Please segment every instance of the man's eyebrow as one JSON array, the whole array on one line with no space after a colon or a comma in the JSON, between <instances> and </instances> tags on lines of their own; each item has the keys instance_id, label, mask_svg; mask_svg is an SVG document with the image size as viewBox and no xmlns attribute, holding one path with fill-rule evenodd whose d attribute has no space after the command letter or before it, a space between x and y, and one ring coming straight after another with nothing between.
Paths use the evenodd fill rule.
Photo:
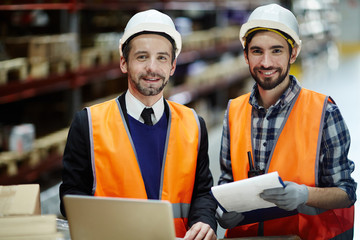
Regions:
<instances>
[{"instance_id":1,"label":"man's eyebrow","mask_svg":"<svg viewBox=\"0 0 360 240\"><path fill-rule=\"evenodd\" d=\"M257 49L262 49L262 48L257 46L253 46L249 48L252 50Z\"/></svg>"},{"instance_id":2,"label":"man's eyebrow","mask_svg":"<svg viewBox=\"0 0 360 240\"><path fill-rule=\"evenodd\" d=\"M282 45L275 45L271 47L271 49L280 48L284 48L284 46Z\"/></svg>"},{"instance_id":3,"label":"man's eyebrow","mask_svg":"<svg viewBox=\"0 0 360 240\"><path fill-rule=\"evenodd\" d=\"M142 50L138 51L134 53L136 55L141 54L145 54L149 53L146 51L140 51Z\"/></svg>"},{"instance_id":4,"label":"man's eyebrow","mask_svg":"<svg viewBox=\"0 0 360 240\"><path fill-rule=\"evenodd\" d=\"M144 54L148 54L148 51L144 51L140 50L140 51L135 52L135 55ZM159 52L156 54L161 55L165 55L169 56L171 55L167 52L166 51L162 52Z\"/></svg>"},{"instance_id":5,"label":"man's eyebrow","mask_svg":"<svg viewBox=\"0 0 360 240\"><path fill-rule=\"evenodd\" d=\"M167 52L158 52L157 54L161 55L165 55L169 56L171 55Z\"/></svg>"},{"instance_id":6,"label":"man's eyebrow","mask_svg":"<svg viewBox=\"0 0 360 240\"><path fill-rule=\"evenodd\" d=\"M272 49L284 48L284 46L282 45L274 45L269 48ZM258 46L253 46L249 48L252 50L253 50L264 49Z\"/></svg>"}]
</instances>

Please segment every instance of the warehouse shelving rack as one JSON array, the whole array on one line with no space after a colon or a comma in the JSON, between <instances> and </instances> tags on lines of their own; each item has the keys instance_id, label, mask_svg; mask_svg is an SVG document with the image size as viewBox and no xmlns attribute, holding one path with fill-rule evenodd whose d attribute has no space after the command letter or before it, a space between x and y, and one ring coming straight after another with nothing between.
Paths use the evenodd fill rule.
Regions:
<instances>
[{"instance_id":1,"label":"warehouse shelving rack","mask_svg":"<svg viewBox=\"0 0 360 240\"><path fill-rule=\"evenodd\" d=\"M39 108L37 101L44 101L44 106L49 106L47 96L52 96L52 100L57 97L56 103L48 111L55 110L60 107L63 117L56 119L54 129L47 129L39 135L39 148L41 153L31 157L37 159L39 155L41 161L34 161L38 164L24 164L24 159L29 159L29 154L16 154L9 158L8 152L0 153L0 184L7 184L36 181L44 171L58 170L61 165L61 151L52 151L64 147L64 142L47 144L49 155L44 154L44 142L41 138L47 139L50 135L59 136L65 136L56 133L65 131L74 113L83 107L86 102L96 100L88 96L84 96L84 92L91 91L95 88L103 89L107 85L119 92L125 89L126 80L120 70L118 62L113 61L103 64L98 64L87 68L80 66L74 69L58 74L54 73L40 78L28 77L22 81L11 81L0 85L0 111L5 109L8 115L15 115L10 120L19 116L21 109L28 113L32 113L32 108ZM168 13L174 18L186 14L186 10L201 11L211 15L212 21L206 30L213 31L212 27L220 27L215 31L226 28L229 24L227 17L229 9L245 15L260 4L275 2L263 0L251 1L221 0L205 1L174 1L164 0L160 1L144 0L140 1L110 0L69 0L65 1L51 0L8 0L0 3L0 43L7 35L6 29L11 13L39 10L47 11L48 14L58 13L59 26L55 33L74 33L80 35L76 47L80 50L83 38L81 34L84 20L83 12L88 18L93 13L101 11L118 11L125 15L147 8L155 8ZM180 102L196 109L200 115L208 115L200 111L203 105L209 105L213 115L222 116L221 112L225 106L228 99L238 95L242 85L249 76L247 68L213 76L221 71L214 70L224 53L228 53L241 58L242 48L240 42L235 38L229 41L217 42L212 45L183 51L178 58L177 69L174 76L176 84L167 87L166 96L171 100ZM277 2L287 7L292 8L297 16L302 29L313 30L302 33L306 43L303 47L301 60L325 50L336 37L338 16L334 10L339 1L337 0L297 1L284 1ZM195 85L186 82L187 74L186 70L188 66L200 59L209 62L208 67L202 75L215 78L210 81L204 81L204 77L199 76ZM311 26L315 23L323 29L317 32ZM19 174L8 176L4 172L14 172L14 168ZM3 155L7 156L5 161L1 160ZM60 113L50 113L56 117ZM12 161L16 164L8 165ZM105 97L101 95L93 97ZM238 27L242 24L237 22ZM35 101L37 105L33 107Z\"/></svg>"},{"instance_id":2,"label":"warehouse shelving rack","mask_svg":"<svg viewBox=\"0 0 360 240\"><path fill-rule=\"evenodd\" d=\"M39 97L44 101L47 95L55 95L61 92L59 101L66 100L64 114L68 114L65 120L68 124L73 114L84 106L84 99L82 92L84 88L89 88L93 85L104 84L110 84L114 85L113 81L124 81L124 76L120 70L117 62L110 63L94 66L90 68L84 68L80 67L74 70L59 74L51 74L45 77L39 78L28 77L23 81L11 81L4 85L0 85L0 105L12 107L26 104L25 108L32 108L26 102ZM59 3L59 1L45 0L39 3L41 1L7 1L8 4L0 4L0 12L30 11L34 10L61 11L67 25L60 28L61 33L73 32L79 33L82 12L88 12L116 10L134 12L144 7L153 7L171 14L177 11L181 11L190 7L192 9L200 7L205 11L221 13L226 7L223 1L138 1L120 1L111 0L95 1L86 1L70 0L66 2ZM8 162L0 161L0 168L9 168L0 172L0 184L8 184L25 183L37 181L45 171L51 171L58 170L61 166L61 160L62 154L60 149L64 147L63 138L58 145L47 144L48 154L44 154L44 146L39 147L42 154L34 154L42 158L34 164L29 163L33 153L25 154L16 154L12 156L13 161L6 152ZM179 95L187 95L186 101L181 103L196 107L196 102L210 97L212 104L227 104L224 99L228 99L228 91L248 77L248 72L241 73L224 76L213 82L197 85L198 88L181 82L167 91L167 97L175 101ZM242 49L239 41L236 40L232 42L220 43L208 48L201 48L190 51L182 52L178 60L178 65L185 66L201 59L208 59L212 62L217 61L224 52L241 53ZM54 134L58 131L63 132L64 128L59 128L41 136L40 140ZM179 66L181 78L186 75ZM120 87L116 85L119 92L124 90L125 86ZM0 33L0 40L5 36ZM252 4L244 3L248 7ZM12 112L16 115L16 108ZM0 152L0 159L4 154ZM53 151L54 147L58 151ZM9 176L9 172L14 173ZM47 141L38 141L43 143ZM91 101L95 99L87 99Z\"/></svg>"}]
</instances>

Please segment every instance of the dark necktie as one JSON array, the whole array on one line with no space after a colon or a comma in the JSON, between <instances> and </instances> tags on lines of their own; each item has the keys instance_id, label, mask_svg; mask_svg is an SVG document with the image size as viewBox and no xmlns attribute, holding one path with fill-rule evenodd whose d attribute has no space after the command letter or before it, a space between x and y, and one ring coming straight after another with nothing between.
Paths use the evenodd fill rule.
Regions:
<instances>
[{"instance_id":1,"label":"dark necktie","mask_svg":"<svg viewBox=\"0 0 360 240\"><path fill-rule=\"evenodd\" d=\"M152 126L153 124L151 118L151 114L154 113L153 109L151 108L144 108L143 112L142 110L141 116L144 120L144 122L147 126L148 125Z\"/></svg>"}]
</instances>

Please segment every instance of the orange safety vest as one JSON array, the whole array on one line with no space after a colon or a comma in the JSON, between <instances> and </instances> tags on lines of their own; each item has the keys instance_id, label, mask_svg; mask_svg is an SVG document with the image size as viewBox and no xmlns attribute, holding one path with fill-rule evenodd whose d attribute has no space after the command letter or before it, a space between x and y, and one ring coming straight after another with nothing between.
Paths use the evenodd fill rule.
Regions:
<instances>
[{"instance_id":1,"label":"orange safety vest","mask_svg":"<svg viewBox=\"0 0 360 240\"><path fill-rule=\"evenodd\" d=\"M306 89L302 89L293 104L292 109L287 117L286 122L280 132L276 143L269 158L269 161L265 172L270 172L277 171L284 181L291 181L309 186L318 186L319 153L326 105L330 99L326 96ZM299 213L292 216L265 221L263 225L263 230L264 236L297 235L303 239L338 239L349 233L351 237L353 233L354 217L354 206L349 208L328 210L318 215L307 215ZM252 107L249 103L250 92L231 101L228 107L228 117L230 136L230 151L233 176L235 181L247 178L247 173L249 169L249 165L247 155L248 150L253 152L252 143ZM227 230L226 237L235 237L258 236L259 223L252 223Z\"/></svg>"},{"instance_id":2,"label":"orange safety vest","mask_svg":"<svg viewBox=\"0 0 360 240\"><path fill-rule=\"evenodd\" d=\"M120 104L117 100L111 100L88 108L90 139L94 180L93 192L95 196L102 196L147 199L145 187L129 130L125 122L124 114L121 109ZM195 177L200 134L200 127L196 113L192 110L182 105L168 101L170 112L165 150L166 156L163 162L159 198L171 202L173 207L175 229L177 237L184 237L188 228L187 224Z\"/></svg>"}]
</instances>

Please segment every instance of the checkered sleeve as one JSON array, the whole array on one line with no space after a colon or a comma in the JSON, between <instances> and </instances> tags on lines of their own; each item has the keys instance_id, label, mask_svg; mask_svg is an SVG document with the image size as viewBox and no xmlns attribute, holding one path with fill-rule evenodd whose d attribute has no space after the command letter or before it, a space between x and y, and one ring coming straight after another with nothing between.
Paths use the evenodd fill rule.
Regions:
<instances>
[{"instance_id":1,"label":"checkered sleeve","mask_svg":"<svg viewBox=\"0 0 360 240\"><path fill-rule=\"evenodd\" d=\"M221 174L220 177L218 184L222 184L232 182L233 180L232 168L231 164L230 153L230 137L228 119L228 112L226 111L223 122L223 129L221 142L220 159Z\"/></svg>"},{"instance_id":2,"label":"checkered sleeve","mask_svg":"<svg viewBox=\"0 0 360 240\"><path fill-rule=\"evenodd\" d=\"M351 176L351 173L355 170L354 162L347 158L350 146L350 135L348 129L337 105L329 103L326 110L324 121L325 121L322 135L322 139L320 152L319 187L338 187L345 191L348 195L350 200L354 203L356 200L356 190L357 184Z\"/></svg>"}]
</instances>

